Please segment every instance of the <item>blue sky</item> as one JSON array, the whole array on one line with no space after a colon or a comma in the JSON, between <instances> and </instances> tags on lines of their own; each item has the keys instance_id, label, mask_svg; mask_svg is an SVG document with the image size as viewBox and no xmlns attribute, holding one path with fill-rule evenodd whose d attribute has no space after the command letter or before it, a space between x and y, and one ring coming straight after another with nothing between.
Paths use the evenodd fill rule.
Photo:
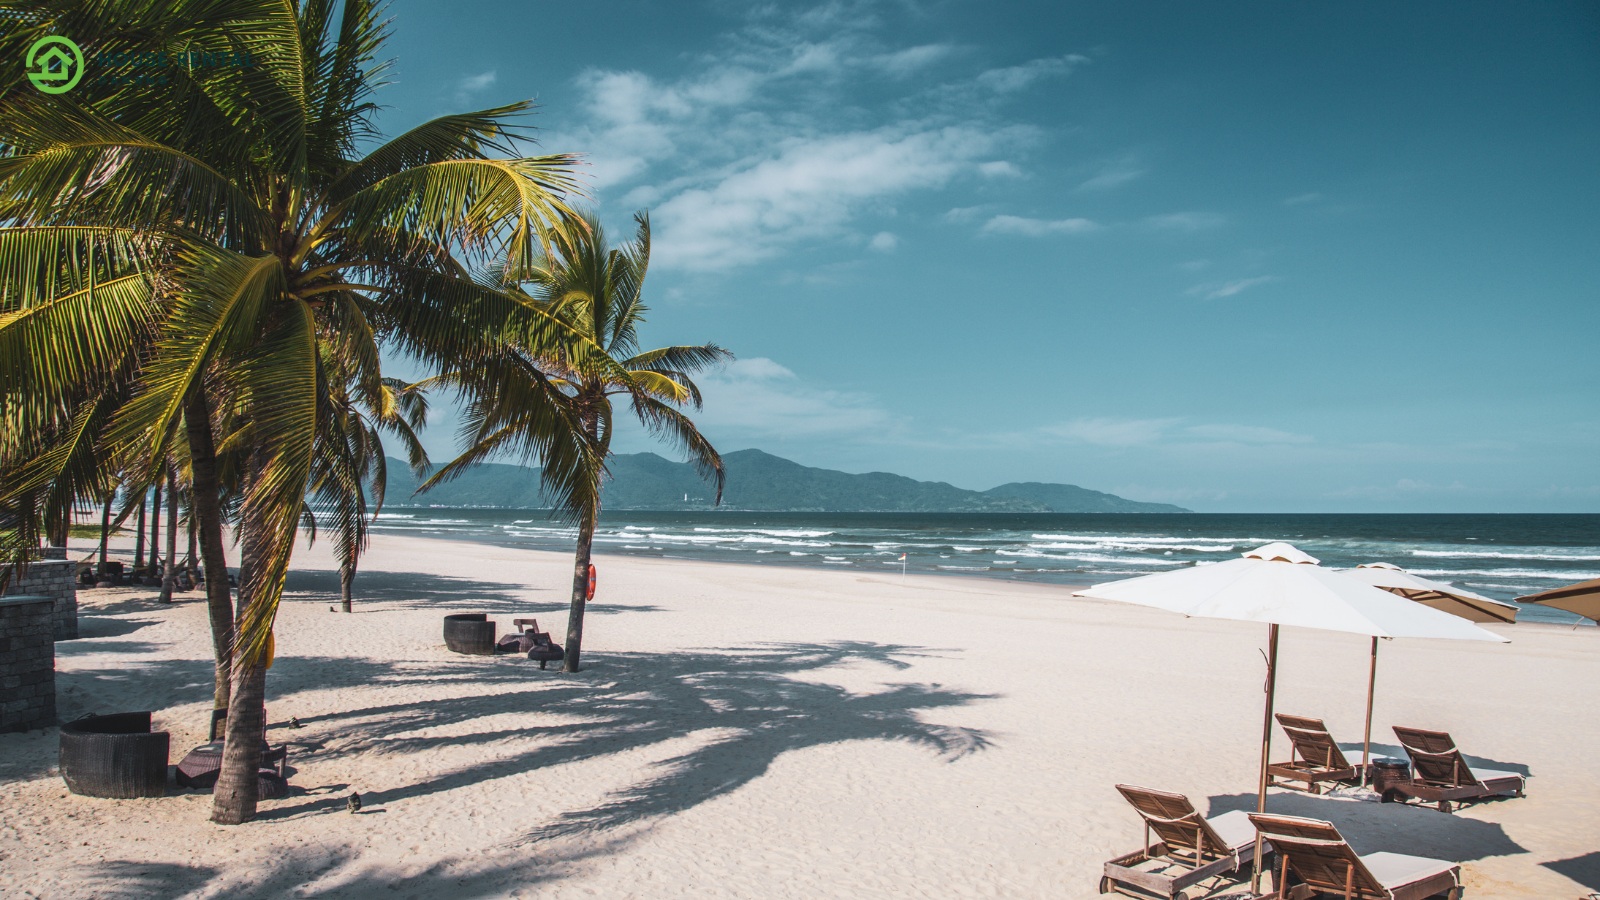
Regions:
<instances>
[{"instance_id":1,"label":"blue sky","mask_svg":"<svg viewBox=\"0 0 1600 900\"><path fill-rule=\"evenodd\" d=\"M719 342L740 360L707 378L703 429L723 451L755 446L808 464L854 471L884 470L979 489L1021 480L1066 482L1205 511L1600 512L1600 7L1592 3L1052 3L884 2L760 5L734 2L428 3L394 3L394 84L380 93L388 133L445 112L535 97L543 150L585 154L585 180L615 239L629 236L632 211L649 208L655 227L647 344ZM452 416L445 411L428 442L437 458L450 457ZM625 434L619 450L648 449L642 434Z\"/></svg>"}]
</instances>

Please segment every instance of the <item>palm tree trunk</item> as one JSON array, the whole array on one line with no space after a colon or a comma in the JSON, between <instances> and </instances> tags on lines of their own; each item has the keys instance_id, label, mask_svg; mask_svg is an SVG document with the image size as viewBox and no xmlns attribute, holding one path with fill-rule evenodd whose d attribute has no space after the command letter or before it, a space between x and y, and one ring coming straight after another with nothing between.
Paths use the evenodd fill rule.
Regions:
<instances>
[{"instance_id":1,"label":"palm tree trunk","mask_svg":"<svg viewBox=\"0 0 1600 900\"><path fill-rule=\"evenodd\" d=\"M265 659L246 660L239 650L239 634L234 634L235 650L233 688L227 715L223 757L215 789L211 821L221 824L238 825L254 817L259 797L258 772L266 724L264 714L266 672ZM241 521L240 587L236 623L251 600L251 573L260 565L261 540L256 530ZM248 465L255 469L261 452L258 448ZM249 490L253 473L247 472L245 490Z\"/></svg>"},{"instance_id":2,"label":"palm tree trunk","mask_svg":"<svg viewBox=\"0 0 1600 900\"><path fill-rule=\"evenodd\" d=\"M591 561L593 537L599 512L597 499L594 506L583 518L580 523L575 559L574 578L566 640L565 656L562 671L572 673L580 671L580 660L584 614L587 600L588 570Z\"/></svg>"},{"instance_id":3,"label":"palm tree trunk","mask_svg":"<svg viewBox=\"0 0 1600 900\"><path fill-rule=\"evenodd\" d=\"M192 490L191 486L190 512L186 525L188 546L185 569L188 575L191 587L198 584L197 532L193 505Z\"/></svg>"},{"instance_id":4,"label":"palm tree trunk","mask_svg":"<svg viewBox=\"0 0 1600 900\"><path fill-rule=\"evenodd\" d=\"M145 496L141 495L137 514L136 537L136 549L133 570L136 575L143 569L145 564L146 526Z\"/></svg>"},{"instance_id":5,"label":"palm tree trunk","mask_svg":"<svg viewBox=\"0 0 1600 900\"><path fill-rule=\"evenodd\" d=\"M341 566L341 591L343 612L348 613L352 612L352 594L353 582L356 572L355 562L351 561Z\"/></svg>"},{"instance_id":6,"label":"palm tree trunk","mask_svg":"<svg viewBox=\"0 0 1600 900\"><path fill-rule=\"evenodd\" d=\"M99 557L97 569L97 580L104 580L106 576L110 515L115 489L107 494L102 513L101 534L99 546Z\"/></svg>"},{"instance_id":7,"label":"palm tree trunk","mask_svg":"<svg viewBox=\"0 0 1600 900\"><path fill-rule=\"evenodd\" d=\"M155 481L154 492L154 497L151 509L150 548L150 569L153 576L159 564L159 549L162 491L161 483L159 478Z\"/></svg>"},{"instance_id":8,"label":"palm tree trunk","mask_svg":"<svg viewBox=\"0 0 1600 900\"><path fill-rule=\"evenodd\" d=\"M215 670L214 709L229 707L231 682L232 644L234 616L223 537L219 479L207 400L202 390L196 387L186 400L185 421L192 465L192 513L196 523L205 574L205 585L214 652Z\"/></svg>"},{"instance_id":9,"label":"palm tree trunk","mask_svg":"<svg viewBox=\"0 0 1600 900\"><path fill-rule=\"evenodd\" d=\"M215 788L211 821L221 824L234 825L241 824L255 817L258 803L258 773L266 724L264 712L266 671L264 664L242 666L238 675L227 719L222 763Z\"/></svg>"},{"instance_id":10,"label":"palm tree trunk","mask_svg":"<svg viewBox=\"0 0 1600 900\"><path fill-rule=\"evenodd\" d=\"M163 572L160 598L161 602L168 603L172 602L177 571L176 548L178 525L178 494L175 470L169 464L168 471L168 512L166 560Z\"/></svg>"}]
</instances>

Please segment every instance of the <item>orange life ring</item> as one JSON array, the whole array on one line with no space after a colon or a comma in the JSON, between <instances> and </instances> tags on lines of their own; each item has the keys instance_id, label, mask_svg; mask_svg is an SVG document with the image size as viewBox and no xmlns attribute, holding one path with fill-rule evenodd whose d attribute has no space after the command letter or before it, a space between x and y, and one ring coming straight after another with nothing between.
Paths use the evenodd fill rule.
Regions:
<instances>
[{"instance_id":1,"label":"orange life ring","mask_svg":"<svg viewBox=\"0 0 1600 900\"><path fill-rule=\"evenodd\" d=\"M591 563L588 567L588 578L586 594L586 599L591 600L595 597L597 578L596 567Z\"/></svg>"}]
</instances>

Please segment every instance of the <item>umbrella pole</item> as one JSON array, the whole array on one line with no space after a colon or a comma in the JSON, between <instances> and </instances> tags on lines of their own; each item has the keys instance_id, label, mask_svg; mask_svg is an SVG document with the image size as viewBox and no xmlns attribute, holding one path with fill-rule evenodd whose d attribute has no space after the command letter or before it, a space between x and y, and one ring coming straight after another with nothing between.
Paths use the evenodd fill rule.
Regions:
<instances>
[{"instance_id":1,"label":"umbrella pole","mask_svg":"<svg viewBox=\"0 0 1600 900\"><path fill-rule=\"evenodd\" d=\"M1378 647L1378 637L1374 635L1371 639L1371 645L1369 669L1369 682L1363 748L1363 760L1361 785L1366 786L1368 779L1371 762L1370 751L1370 741L1375 691L1375 683Z\"/></svg>"},{"instance_id":2,"label":"umbrella pole","mask_svg":"<svg viewBox=\"0 0 1600 900\"><path fill-rule=\"evenodd\" d=\"M1258 789L1257 813L1264 813L1268 778L1268 764L1272 731L1279 625L1275 623L1269 625L1269 640L1267 674L1265 687L1266 699L1263 726L1262 747ZM1260 893L1261 872L1263 849L1262 839L1258 830L1254 847L1254 862L1251 879L1251 893L1256 894Z\"/></svg>"}]
</instances>

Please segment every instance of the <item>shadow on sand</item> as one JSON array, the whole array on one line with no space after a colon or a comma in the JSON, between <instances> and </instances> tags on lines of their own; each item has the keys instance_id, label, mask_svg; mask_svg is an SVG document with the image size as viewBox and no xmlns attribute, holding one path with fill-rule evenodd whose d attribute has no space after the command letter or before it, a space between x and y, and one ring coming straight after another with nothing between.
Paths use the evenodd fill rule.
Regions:
<instances>
[{"instance_id":1,"label":"shadow on sand","mask_svg":"<svg viewBox=\"0 0 1600 900\"><path fill-rule=\"evenodd\" d=\"M1265 806L1270 813L1325 820L1333 823L1358 854L1386 851L1458 862L1527 851L1507 836L1501 825L1464 816L1441 813L1432 808L1395 803L1364 802L1309 795L1285 790L1271 790ZM1208 817L1234 810L1255 811L1255 793L1213 796Z\"/></svg>"},{"instance_id":2,"label":"shadow on sand","mask_svg":"<svg viewBox=\"0 0 1600 900\"><path fill-rule=\"evenodd\" d=\"M1569 859L1542 863L1542 865L1580 884L1585 888L1595 891L1600 891L1600 850Z\"/></svg>"}]
</instances>

